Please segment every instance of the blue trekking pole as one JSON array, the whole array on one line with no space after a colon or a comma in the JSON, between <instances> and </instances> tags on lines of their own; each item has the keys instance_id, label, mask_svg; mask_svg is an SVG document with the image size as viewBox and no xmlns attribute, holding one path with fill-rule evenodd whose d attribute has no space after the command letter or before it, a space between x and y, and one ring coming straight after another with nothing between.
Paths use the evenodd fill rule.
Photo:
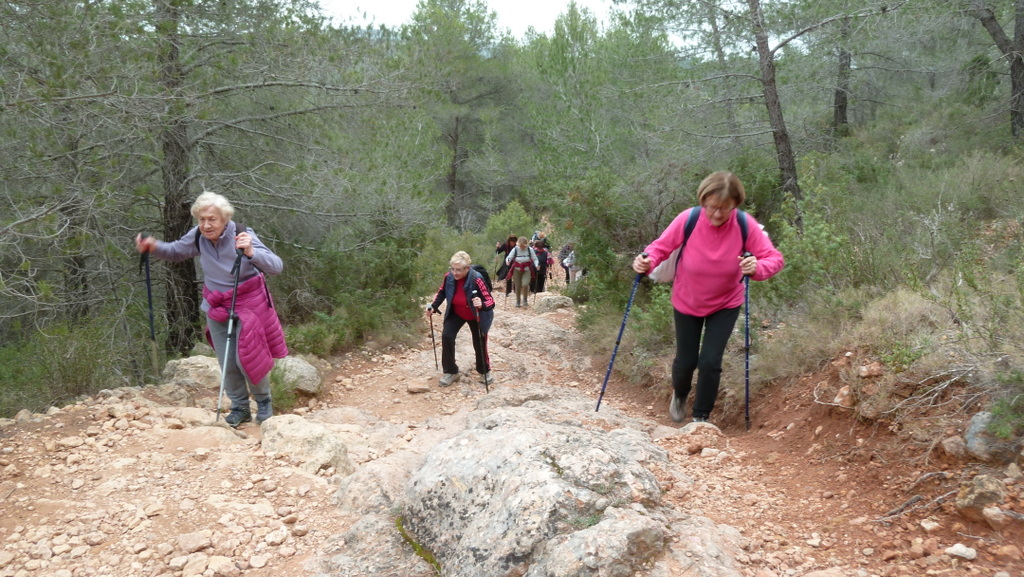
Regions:
<instances>
[{"instance_id":1,"label":"blue trekking pole","mask_svg":"<svg viewBox=\"0 0 1024 577\"><path fill-rule=\"evenodd\" d=\"M635 278L625 311L624 317L618 335L600 393L595 410L595 413L599 411L600 406L614 363L626 324L635 296L638 286L644 274L639 272ZM646 257L646 253L641 253Z\"/></svg>"},{"instance_id":2,"label":"blue trekking pole","mask_svg":"<svg viewBox=\"0 0 1024 577\"><path fill-rule=\"evenodd\" d=\"M743 275L744 291L745 329L745 340L744 344L745 356L745 420L746 430L750 431L750 388L749 377L750 355L749 305L749 285L750 279L749 275ZM743 254L744 258L752 256L748 251Z\"/></svg>"}]
</instances>

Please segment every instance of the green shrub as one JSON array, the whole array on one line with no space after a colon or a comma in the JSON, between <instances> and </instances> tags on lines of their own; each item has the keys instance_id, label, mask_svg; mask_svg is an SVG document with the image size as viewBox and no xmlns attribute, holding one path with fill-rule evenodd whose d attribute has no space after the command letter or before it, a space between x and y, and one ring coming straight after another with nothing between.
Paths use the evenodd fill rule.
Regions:
<instances>
[{"instance_id":1,"label":"green shrub","mask_svg":"<svg viewBox=\"0 0 1024 577\"><path fill-rule=\"evenodd\" d=\"M83 395L93 394L101 389L132 384L132 376L140 371L140 364L149 362L147 350L131 351L127 340L119 332L123 325L98 314L86 325L53 324L45 327L27 340L0 348L0 417L11 417L24 407L34 412L42 412L48 407L70 402Z\"/></svg>"},{"instance_id":2,"label":"green shrub","mask_svg":"<svg viewBox=\"0 0 1024 577\"><path fill-rule=\"evenodd\" d=\"M270 374L271 396L273 400L274 408L278 415L291 411L295 406L298 400L298 395L295 391L295 383L285 381L285 373L282 369L275 367Z\"/></svg>"},{"instance_id":3,"label":"green shrub","mask_svg":"<svg viewBox=\"0 0 1024 577\"><path fill-rule=\"evenodd\" d=\"M988 426L989 432L1001 438L1008 439L1024 433L1024 372L1016 369L1008 372L997 375L997 380L1000 385L999 398L994 401L990 409L993 417Z\"/></svg>"}]
</instances>

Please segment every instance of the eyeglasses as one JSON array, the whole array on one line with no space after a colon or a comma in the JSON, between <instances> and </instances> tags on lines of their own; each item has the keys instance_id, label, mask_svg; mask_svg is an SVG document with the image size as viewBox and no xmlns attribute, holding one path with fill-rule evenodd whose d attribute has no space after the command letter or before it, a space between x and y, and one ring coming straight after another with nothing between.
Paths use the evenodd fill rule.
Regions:
<instances>
[{"instance_id":1,"label":"eyeglasses","mask_svg":"<svg viewBox=\"0 0 1024 577\"><path fill-rule=\"evenodd\" d=\"M450 267L448 272L457 273L461 273L469 271L469 267Z\"/></svg>"},{"instance_id":2,"label":"eyeglasses","mask_svg":"<svg viewBox=\"0 0 1024 577\"><path fill-rule=\"evenodd\" d=\"M716 205L706 204L702 207L706 210L708 214L714 214L719 212L723 212L727 213L733 210L736 206L729 203L721 205Z\"/></svg>"}]
</instances>

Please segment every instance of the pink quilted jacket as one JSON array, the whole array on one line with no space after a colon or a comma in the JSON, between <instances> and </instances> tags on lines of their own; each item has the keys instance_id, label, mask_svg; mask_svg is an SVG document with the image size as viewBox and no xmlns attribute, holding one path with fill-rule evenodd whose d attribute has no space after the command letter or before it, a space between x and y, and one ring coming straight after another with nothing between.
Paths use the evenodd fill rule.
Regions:
<instances>
[{"instance_id":1,"label":"pink quilted jacket","mask_svg":"<svg viewBox=\"0 0 1024 577\"><path fill-rule=\"evenodd\" d=\"M283 331L262 275L257 275L238 285L235 311L240 323L237 351L241 367L251 383L259 383L274 368L274 358L285 358L288 354ZM209 305L208 316L215 321L227 323L231 301L231 291L222 292L212 290L204 286L203 295ZM207 329L206 337L211 346L215 346Z\"/></svg>"}]
</instances>

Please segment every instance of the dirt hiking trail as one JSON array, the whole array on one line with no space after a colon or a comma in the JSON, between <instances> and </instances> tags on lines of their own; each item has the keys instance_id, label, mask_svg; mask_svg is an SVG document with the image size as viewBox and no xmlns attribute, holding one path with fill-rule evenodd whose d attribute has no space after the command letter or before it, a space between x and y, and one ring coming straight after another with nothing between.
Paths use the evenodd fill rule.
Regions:
<instances>
[{"instance_id":1,"label":"dirt hiking trail","mask_svg":"<svg viewBox=\"0 0 1024 577\"><path fill-rule=\"evenodd\" d=\"M259 427L249 422L236 430L203 428L203 434L174 420L165 399L146 398L136 391L117 390L0 428L0 577L243 575L247 577L312 575L310 565L331 537L347 531L350 520L334 506L337 472L298 473L286 456L262 451ZM759 392L751 405L753 427L744 429L742 410L711 416L726 438L723 447L690 454L684 440L674 435L657 441L695 482L686 484L663 478L664 499L673 506L737 528L747 540L740 562L743 573L752 577L914 577L922 575L1024 577L1024 522L998 530L960 517L948 495L974 474L1000 472L978 464L950 461L882 426L857 422L850 413L814 402L813 386L830 375L807 375ZM463 377L450 387L440 388L427 328L416 347L368 345L324 364L324 388L318 398L306 400L296 414L347 410L356 421L399 425L400 434L350 448L350 459L357 465L387 454L416 435L418 425L435 416L456 413L486 394L478 374L471 370L473 355L467 327L459 336L456 355ZM516 309L499 298L489 346L496 389L529 383L569 389L596 402L611 351L595 359L582 355L571 307L538 314L536 305ZM613 377L601 404L650 423L649 432L656 438L678 426L667 417L668 385L635 386ZM1024 511L1020 482L1011 485L1005 508ZM207 409L215 407L216 390L198 392L190 402ZM956 545L975 551L973 560L957 553ZM735 396L743 384L722 384ZM435 321L439 353L440 316ZM426 383L426 392L409 391Z\"/></svg>"}]
</instances>

